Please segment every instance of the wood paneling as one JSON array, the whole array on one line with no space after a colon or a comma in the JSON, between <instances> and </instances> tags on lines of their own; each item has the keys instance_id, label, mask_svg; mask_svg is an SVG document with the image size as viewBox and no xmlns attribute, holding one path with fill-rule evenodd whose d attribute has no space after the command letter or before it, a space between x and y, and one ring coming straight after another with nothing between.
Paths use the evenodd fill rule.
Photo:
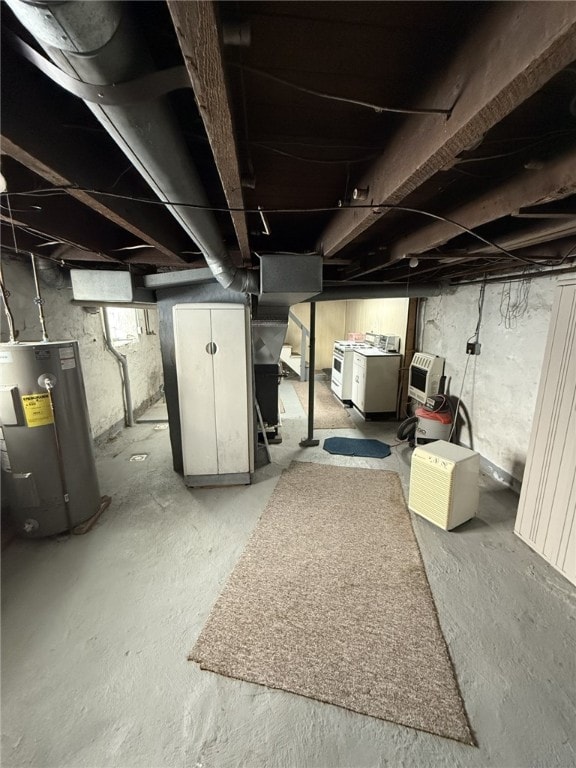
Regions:
<instances>
[{"instance_id":1,"label":"wood paneling","mask_svg":"<svg viewBox=\"0 0 576 768\"><path fill-rule=\"evenodd\" d=\"M318 302L316 318L316 369L331 368L333 343L338 339L345 339L349 332L374 332L400 336L402 341L401 351L404 352L409 299L382 299L351 301ZM288 327L286 343L292 345L294 353L298 353L300 349L300 329L291 321ZM292 307L292 311L308 328L310 315L309 304L301 304Z\"/></svg>"},{"instance_id":2,"label":"wood paneling","mask_svg":"<svg viewBox=\"0 0 576 768\"><path fill-rule=\"evenodd\" d=\"M396 299L379 299L350 301L346 302L346 316L345 333L354 332L370 332L400 336L402 341L401 351L403 354L406 332L409 298L398 298Z\"/></svg>"},{"instance_id":3,"label":"wood paneling","mask_svg":"<svg viewBox=\"0 0 576 768\"><path fill-rule=\"evenodd\" d=\"M558 288L549 331L522 488L515 527L516 534L575 585L576 583L576 278L561 281Z\"/></svg>"}]
</instances>

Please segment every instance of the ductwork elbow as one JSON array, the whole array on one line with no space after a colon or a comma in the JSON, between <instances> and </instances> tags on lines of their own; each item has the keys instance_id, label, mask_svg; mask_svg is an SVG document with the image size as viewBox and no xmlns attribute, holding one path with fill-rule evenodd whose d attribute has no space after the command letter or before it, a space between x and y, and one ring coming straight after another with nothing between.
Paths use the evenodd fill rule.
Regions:
<instances>
[{"instance_id":1,"label":"ductwork elbow","mask_svg":"<svg viewBox=\"0 0 576 768\"><path fill-rule=\"evenodd\" d=\"M238 268L230 264L219 268L220 272L213 268L212 271L216 279L225 289L233 291L254 294L258 294L260 290L257 274L253 271L243 268Z\"/></svg>"},{"instance_id":2,"label":"ductwork elbow","mask_svg":"<svg viewBox=\"0 0 576 768\"><path fill-rule=\"evenodd\" d=\"M36 268L39 278L43 284L57 290L61 290L70 286L70 281L69 272L62 267L58 262L66 257L70 257L77 250L76 248L66 245L58 248L54 251L50 259L42 258L36 259Z\"/></svg>"}]
</instances>

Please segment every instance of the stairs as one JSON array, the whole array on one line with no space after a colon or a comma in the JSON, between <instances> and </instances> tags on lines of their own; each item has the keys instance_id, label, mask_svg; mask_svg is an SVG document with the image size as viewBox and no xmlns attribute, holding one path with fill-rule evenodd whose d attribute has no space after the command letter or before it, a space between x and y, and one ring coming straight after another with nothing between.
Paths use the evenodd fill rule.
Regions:
<instances>
[{"instance_id":1,"label":"stairs","mask_svg":"<svg viewBox=\"0 0 576 768\"><path fill-rule=\"evenodd\" d=\"M280 356L280 360L300 377L302 381L308 381L308 371L309 365L307 361L305 364L304 379L302 376L302 359L300 354L293 353L291 345L283 345Z\"/></svg>"}]
</instances>

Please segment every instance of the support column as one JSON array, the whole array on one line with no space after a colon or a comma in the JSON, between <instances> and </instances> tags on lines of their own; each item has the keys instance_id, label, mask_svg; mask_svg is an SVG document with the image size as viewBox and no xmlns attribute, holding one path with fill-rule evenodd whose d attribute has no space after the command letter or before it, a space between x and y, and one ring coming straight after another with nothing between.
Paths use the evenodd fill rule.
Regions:
<instances>
[{"instance_id":1,"label":"support column","mask_svg":"<svg viewBox=\"0 0 576 768\"><path fill-rule=\"evenodd\" d=\"M299 443L300 447L313 447L319 445L319 440L313 438L314 422L314 396L315 378L314 374L315 370L315 336L316 314L316 303L311 301L310 306L309 356L308 396L308 432L307 437L303 438Z\"/></svg>"}]
</instances>

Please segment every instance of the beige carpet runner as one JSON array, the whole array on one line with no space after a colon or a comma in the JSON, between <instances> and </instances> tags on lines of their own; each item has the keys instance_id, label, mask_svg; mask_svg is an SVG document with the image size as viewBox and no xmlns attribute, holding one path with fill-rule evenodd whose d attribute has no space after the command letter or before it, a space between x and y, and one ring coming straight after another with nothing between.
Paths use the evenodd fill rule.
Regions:
<instances>
[{"instance_id":1,"label":"beige carpet runner","mask_svg":"<svg viewBox=\"0 0 576 768\"><path fill-rule=\"evenodd\" d=\"M351 710L471 744L473 740L397 474L392 472L295 462L284 472L244 552L213 609L189 658L206 670L292 692Z\"/></svg>"},{"instance_id":2,"label":"beige carpet runner","mask_svg":"<svg viewBox=\"0 0 576 768\"><path fill-rule=\"evenodd\" d=\"M329 385L322 381L315 381L314 423L316 429L337 429L341 428L356 429L355 425L344 406L338 401L332 392ZM291 382L295 389L297 395L306 413L308 412L308 382L295 381Z\"/></svg>"}]
</instances>

